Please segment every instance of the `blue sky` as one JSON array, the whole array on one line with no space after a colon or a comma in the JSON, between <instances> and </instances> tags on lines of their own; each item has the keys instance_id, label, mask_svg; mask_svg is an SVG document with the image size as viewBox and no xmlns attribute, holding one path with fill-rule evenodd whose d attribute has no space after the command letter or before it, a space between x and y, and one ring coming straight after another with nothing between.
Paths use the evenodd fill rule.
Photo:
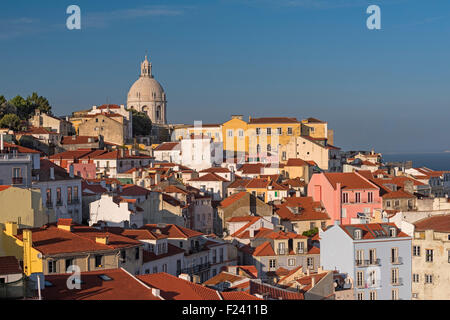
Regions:
<instances>
[{"instance_id":1,"label":"blue sky","mask_svg":"<svg viewBox=\"0 0 450 320\"><path fill-rule=\"evenodd\" d=\"M233 113L247 116L291 116L300 119L311 116L326 120L335 131L335 144L345 149L375 149L382 152L436 152L450 149L449 132L450 102L450 1L372 0L261 0L145 1L1 1L0 6L0 93L10 98L18 94L26 96L35 90L49 99L55 113L61 115L104 103L125 104L127 91L139 75L139 66L147 49L153 64L153 74L165 89L168 99L168 120L172 123L192 123L195 119L210 123L225 122ZM66 7L72 4L80 5L82 15L82 30L66 30ZM381 30L370 31L366 27L366 8L370 3L381 6Z\"/></svg>"}]
</instances>

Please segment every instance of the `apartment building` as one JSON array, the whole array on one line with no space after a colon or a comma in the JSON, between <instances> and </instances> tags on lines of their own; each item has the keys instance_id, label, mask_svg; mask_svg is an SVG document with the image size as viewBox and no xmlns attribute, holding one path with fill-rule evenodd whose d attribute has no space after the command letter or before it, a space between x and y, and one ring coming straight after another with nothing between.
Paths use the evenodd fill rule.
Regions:
<instances>
[{"instance_id":1,"label":"apartment building","mask_svg":"<svg viewBox=\"0 0 450 320\"><path fill-rule=\"evenodd\" d=\"M450 300L450 294L449 286L450 282L450 214L436 215L414 222L414 236L412 242L412 299L417 300Z\"/></svg>"},{"instance_id":2,"label":"apartment building","mask_svg":"<svg viewBox=\"0 0 450 320\"><path fill-rule=\"evenodd\" d=\"M320 259L322 267L326 270L338 270L343 273L347 273L353 280L355 291L355 299L360 300L411 300L411 237L404 233L392 223L381 223L342 225L337 223L320 234Z\"/></svg>"}]
</instances>

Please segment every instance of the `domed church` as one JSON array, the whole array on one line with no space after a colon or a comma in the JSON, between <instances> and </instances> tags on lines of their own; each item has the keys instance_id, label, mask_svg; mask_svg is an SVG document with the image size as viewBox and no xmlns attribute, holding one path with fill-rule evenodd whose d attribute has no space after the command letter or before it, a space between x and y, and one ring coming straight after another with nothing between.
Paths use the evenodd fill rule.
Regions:
<instances>
[{"instance_id":1,"label":"domed church","mask_svg":"<svg viewBox=\"0 0 450 320\"><path fill-rule=\"evenodd\" d=\"M127 108L147 113L153 124L158 124L163 125L167 123L166 116L166 106L167 102L164 90L158 81L153 78L152 71L152 65L148 60L146 55L144 60L141 64L141 74L139 78L131 87L128 93L127 102Z\"/></svg>"}]
</instances>

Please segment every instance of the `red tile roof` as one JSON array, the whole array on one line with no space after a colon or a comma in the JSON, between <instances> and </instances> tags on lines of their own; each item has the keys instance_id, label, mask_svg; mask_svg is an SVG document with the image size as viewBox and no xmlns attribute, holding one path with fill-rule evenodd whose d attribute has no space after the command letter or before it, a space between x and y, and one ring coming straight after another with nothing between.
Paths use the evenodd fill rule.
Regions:
<instances>
[{"instance_id":1,"label":"red tile roof","mask_svg":"<svg viewBox=\"0 0 450 320\"><path fill-rule=\"evenodd\" d=\"M247 300L264 300L246 292L240 291L230 291L228 292L220 292L223 298L223 300L240 300L238 301Z\"/></svg>"},{"instance_id":2,"label":"red tile roof","mask_svg":"<svg viewBox=\"0 0 450 320\"><path fill-rule=\"evenodd\" d=\"M3 191L11 187L11 185L0 185L0 191Z\"/></svg>"},{"instance_id":3,"label":"red tile roof","mask_svg":"<svg viewBox=\"0 0 450 320\"><path fill-rule=\"evenodd\" d=\"M279 288L266 284L257 282L253 280L250 280L250 288L249 293L253 295L255 294L259 294L263 295L267 298L278 300L304 300L304 294L299 292L292 291Z\"/></svg>"},{"instance_id":4,"label":"red tile roof","mask_svg":"<svg viewBox=\"0 0 450 320\"><path fill-rule=\"evenodd\" d=\"M285 202L280 205L275 206L276 214L283 220L298 221L321 220L329 220L330 218L322 206L320 202L315 202L312 197L289 197L284 199ZM292 208L299 208L299 214L294 213Z\"/></svg>"},{"instance_id":5,"label":"red tile roof","mask_svg":"<svg viewBox=\"0 0 450 320\"><path fill-rule=\"evenodd\" d=\"M293 166L297 167L300 166L308 166L309 164L305 161L299 158L290 158L285 165L286 166L290 167Z\"/></svg>"},{"instance_id":6,"label":"red tile roof","mask_svg":"<svg viewBox=\"0 0 450 320\"><path fill-rule=\"evenodd\" d=\"M143 252L143 263L145 263L158 260L164 258L172 256L179 254L184 254L185 252L184 250L175 246L171 244L168 244L168 251L165 253L156 255L154 252L149 252L151 251L145 250Z\"/></svg>"},{"instance_id":7,"label":"red tile roof","mask_svg":"<svg viewBox=\"0 0 450 320\"><path fill-rule=\"evenodd\" d=\"M447 215L437 215L433 216L417 221L413 224L415 225L415 230L418 231L433 230L437 232L442 232L446 233L450 232L450 214L445 214Z\"/></svg>"},{"instance_id":8,"label":"red tile roof","mask_svg":"<svg viewBox=\"0 0 450 320\"><path fill-rule=\"evenodd\" d=\"M282 117L264 117L262 118L252 118L249 120L249 124L262 124L281 123L291 123L296 124L300 123L296 118Z\"/></svg>"},{"instance_id":9,"label":"red tile roof","mask_svg":"<svg viewBox=\"0 0 450 320\"><path fill-rule=\"evenodd\" d=\"M173 150L178 147L179 147L180 143L178 142L166 142L157 146L154 150L155 151L169 151Z\"/></svg>"},{"instance_id":10,"label":"red tile roof","mask_svg":"<svg viewBox=\"0 0 450 320\"><path fill-rule=\"evenodd\" d=\"M190 229L186 228L173 224L166 224L164 227L163 225L159 226L155 224L149 224L142 226L141 229L146 229L151 231L155 231L158 229L160 230L162 234L166 235L170 238L184 239L203 235L203 233Z\"/></svg>"},{"instance_id":11,"label":"red tile roof","mask_svg":"<svg viewBox=\"0 0 450 320\"><path fill-rule=\"evenodd\" d=\"M275 253L271 244L269 241L267 241L256 247L254 253L253 251L253 256L275 256Z\"/></svg>"},{"instance_id":12,"label":"red tile roof","mask_svg":"<svg viewBox=\"0 0 450 320\"><path fill-rule=\"evenodd\" d=\"M378 187L360 176L356 173L352 172L353 173L323 173L327 179L328 179L332 186L336 189L337 183L341 183L341 189L378 189Z\"/></svg>"},{"instance_id":13,"label":"red tile roof","mask_svg":"<svg viewBox=\"0 0 450 320\"><path fill-rule=\"evenodd\" d=\"M82 282L80 285L82 289L67 289L68 274L46 275L44 279L53 285L42 290L42 295L45 300L161 300L153 295L151 288L145 285L139 281L133 276L121 269L111 269L98 271L82 272L80 276ZM106 275L113 280L105 281L100 278L101 275Z\"/></svg>"},{"instance_id":14,"label":"red tile roof","mask_svg":"<svg viewBox=\"0 0 450 320\"><path fill-rule=\"evenodd\" d=\"M63 145L78 144L82 144L95 143L99 141L99 138L94 136L64 136L62 139L61 144Z\"/></svg>"},{"instance_id":15,"label":"red tile roof","mask_svg":"<svg viewBox=\"0 0 450 320\"><path fill-rule=\"evenodd\" d=\"M217 181L222 182L226 182L230 181L214 173L209 173L205 175L197 178L190 179L189 181L193 181L191 182L198 181Z\"/></svg>"},{"instance_id":16,"label":"red tile roof","mask_svg":"<svg viewBox=\"0 0 450 320\"><path fill-rule=\"evenodd\" d=\"M4 257L0 257L0 276L4 275L15 274L22 274L22 270L20 266L19 261L13 256L2 256Z\"/></svg>"},{"instance_id":17,"label":"red tile roof","mask_svg":"<svg viewBox=\"0 0 450 320\"><path fill-rule=\"evenodd\" d=\"M217 291L174 276L166 273L157 273L153 274L138 275L137 278L153 288L160 289L160 295L166 300L221 300Z\"/></svg>"},{"instance_id":18,"label":"red tile roof","mask_svg":"<svg viewBox=\"0 0 450 320\"><path fill-rule=\"evenodd\" d=\"M36 150L24 147L6 142L4 142L4 148L7 149L15 149L20 153L30 153L39 154L40 152Z\"/></svg>"},{"instance_id":19,"label":"red tile roof","mask_svg":"<svg viewBox=\"0 0 450 320\"><path fill-rule=\"evenodd\" d=\"M406 238L410 236L398 229L394 223L371 223L369 224L359 224L339 225L339 227L343 229L352 239L356 239L355 238L354 230L358 229L362 231L362 235L361 239L364 240L368 239L387 238L389 237L389 228L394 227L396 230L397 235L396 238Z\"/></svg>"},{"instance_id":20,"label":"red tile roof","mask_svg":"<svg viewBox=\"0 0 450 320\"><path fill-rule=\"evenodd\" d=\"M202 173L206 172L221 173L228 173L232 172L227 168L221 167L212 167L199 171Z\"/></svg>"},{"instance_id":21,"label":"red tile roof","mask_svg":"<svg viewBox=\"0 0 450 320\"><path fill-rule=\"evenodd\" d=\"M122 192L119 193L120 196L143 196L148 195L152 192L151 191L143 187L138 186L133 184L127 184L122 187Z\"/></svg>"}]
</instances>

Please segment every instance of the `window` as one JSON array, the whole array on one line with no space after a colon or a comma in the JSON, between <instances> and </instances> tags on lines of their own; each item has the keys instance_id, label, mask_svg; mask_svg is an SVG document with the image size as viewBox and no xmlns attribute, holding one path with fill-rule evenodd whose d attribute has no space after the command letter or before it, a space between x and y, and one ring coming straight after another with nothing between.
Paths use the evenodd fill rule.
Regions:
<instances>
[{"instance_id":1,"label":"window","mask_svg":"<svg viewBox=\"0 0 450 320\"><path fill-rule=\"evenodd\" d=\"M274 259L270 259L269 262L269 268L275 268L276 266L276 260Z\"/></svg>"},{"instance_id":2,"label":"window","mask_svg":"<svg viewBox=\"0 0 450 320\"><path fill-rule=\"evenodd\" d=\"M52 200L51 189L47 189L46 192L46 201L47 205L48 205L52 204Z\"/></svg>"},{"instance_id":3,"label":"window","mask_svg":"<svg viewBox=\"0 0 450 320\"><path fill-rule=\"evenodd\" d=\"M48 273L56 273L56 261L54 260L50 260L52 261L48 261Z\"/></svg>"},{"instance_id":4,"label":"window","mask_svg":"<svg viewBox=\"0 0 450 320\"><path fill-rule=\"evenodd\" d=\"M282 128L280 127L277 128L277 133L278 135L282 135Z\"/></svg>"},{"instance_id":5,"label":"window","mask_svg":"<svg viewBox=\"0 0 450 320\"><path fill-rule=\"evenodd\" d=\"M389 232L390 237L396 237L396 228L391 228L390 227Z\"/></svg>"},{"instance_id":6,"label":"window","mask_svg":"<svg viewBox=\"0 0 450 320\"><path fill-rule=\"evenodd\" d=\"M244 137L244 130L240 129L238 131L238 135L240 138Z\"/></svg>"},{"instance_id":7,"label":"window","mask_svg":"<svg viewBox=\"0 0 450 320\"><path fill-rule=\"evenodd\" d=\"M342 198L342 202L344 203L348 203L349 201L349 197L348 193L343 193Z\"/></svg>"},{"instance_id":8,"label":"window","mask_svg":"<svg viewBox=\"0 0 450 320\"><path fill-rule=\"evenodd\" d=\"M390 201L386 201L386 207L391 207L391 202Z\"/></svg>"},{"instance_id":9,"label":"window","mask_svg":"<svg viewBox=\"0 0 450 320\"><path fill-rule=\"evenodd\" d=\"M256 128L256 135L260 135L261 131L261 128Z\"/></svg>"},{"instance_id":10,"label":"window","mask_svg":"<svg viewBox=\"0 0 450 320\"><path fill-rule=\"evenodd\" d=\"M57 188L56 190L57 200L57 204L62 204L61 193L61 188Z\"/></svg>"},{"instance_id":11,"label":"window","mask_svg":"<svg viewBox=\"0 0 450 320\"><path fill-rule=\"evenodd\" d=\"M327 222L323 221L321 223L321 228L324 229L326 228L326 223Z\"/></svg>"},{"instance_id":12,"label":"window","mask_svg":"<svg viewBox=\"0 0 450 320\"><path fill-rule=\"evenodd\" d=\"M356 253L356 265L362 265L364 261L364 251L362 250L357 250Z\"/></svg>"},{"instance_id":13,"label":"window","mask_svg":"<svg viewBox=\"0 0 450 320\"><path fill-rule=\"evenodd\" d=\"M122 250L121 253L121 258L122 262L125 262L126 260L126 250Z\"/></svg>"},{"instance_id":14,"label":"window","mask_svg":"<svg viewBox=\"0 0 450 320\"><path fill-rule=\"evenodd\" d=\"M416 293L412 293L412 298L416 298L417 299L418 298L418 294Z\"/></svg>"},{"instance_id":15,"label":"window","mask_svg":"<svg viewBox=\"0 0 450 320\"><path fill-rule=\"evenodd\" d=\"M357 279L356 283L357 287L363 287L364 285L364 275L363 271L358 271L357 274L356 279L357 277L356 281Z\"/></svg>"},{"instance_id":16,"label":"window","mask_svg":"<svg viewBox=\"0 0 450 320\"><path fill-rule=\"evenodd\" d=\"M304 253L304 242L300 241L298 242L297 243L297 253L301 253L300 254Z\"/></svg>"},{"instance_id":17,"label":"window","mask_svg":"<svg viewBox=\"0 0 450 320\"><path fill-rule=\"evenodd\" d=\"M271 145L269 144L267 144L267 151L271 151Z\"/></svg>"},{"instance_id":18,"label":"window","mask_svg":"<svg viewBox=\"0 0 450 320\"><path fill-rule=\"evenodd\" d=\"M139 260L140 254L140 248L138 247L139 248L135 248L135 259L138 260Z\"/></svg>"},{"instance_id":19,"label":"window","mask_svg":"<svg viewBox=\"0 0 450 320\"><path fill-rule=\"evenodd\" d=\"M369 262L371 265L376 264L376 249L370 249L369 252Z\"/></svg>"},{"instance_id":20,"label":"window","mask_svg":"<svg viewBox=\"0 0 450 320\"><path fill-rule=\"evenodd\" d=\"M288 260L288 266L294 266L295 264L295 259L291 258L289 259Z\"/></svg>"},{"instance_id":21,"label":"window","mask_svg":"<svg viewBox=\"0 0 450 320\"><path fill-rule=\"evenodd\" d=\"M21 172L21 168L13 168L13 178L18 178L22 177Z\"/></svg>"},{"instance_id":22,"label":"window","mask_svg":"<svg viewBox=\"0 0 450 320\"><path fill-rule=\"evenodd\" d=\"M357 296L357 300L364 300L364 292L358 292Z\"/></svg>"},{"instance_id":23,"label":"window","mask_svg":"<svg viewBox=\"0 0 450 320\"><path fill-rule=\"evenodd\" d=\"M361 196L360 192L356 192L355 195L355 201L356 203L360 203L361 201Z\"/></svg>"},{"instance_id":24,"label":"window","mask_svg":"<svg viewBox=\"0 0 450 320\"><path fill-rule=\"evenodd\" d=\"M216 277L217 271L214 267L212 270L212 274L213 278L215 275Z\"/></svg>"},{"instance_id":25,"label":"window","mask_svg":"<svg viewBox=\"0 0 450 320\"><path fill-rule=\"evenodd\" d=\"M68 268L73 265L73 259L69 259L71 258L65 260L65 269L67 273Z\"/></svg>"},{"instance_id":26,"label":"window","mask_svg":"<svg viewBox=\"0 0 450 320\"><path fill-rule=\"evenodd\" d=\"M342 208L342 212L341 210L342 214L342 218L346 218L346 208Z\"/></svg>"},{"instance_id":27,"label":"window","mask_svg":"<svg viewBox=\"0 0 450 320\"><path fill-rule=\"evenodd\" d=\"M450 250L448 250L448 263L450 263Z\"/></svg>"},{"instance_id":28,"label":"window","mask_svg":"<svg viewBox=\"0 0 450 320\"><path fill-rule=\"evenodd\" d=\"M100 268L102 267L102 263L103 257L102 255L95 255L95 266L96 268Z\"/></svg>"},{"instance_id":29,"label":"window","mask_svg":"<svg viewBox=\"0 0 450 320\"><path fill-rule=\"evenodd\" d=\"M167 273L167 264L163 264L162 268L162 272L163 272Z\"/></svg>"},{"instance_id":30,"label":"window","mask_svg":"<svg viewBox=\"0 0 450 320\"><path fill-rule=\"evenodd\" d=\"M368 202L371 203L373 202L373 192L368 192Z\"/></svg>"},{"instance_id":31,"label":"window","mask_svg":"<svg viewBox=\"0 0 450 320\"><path fill-rule=\"evenodd\" d=\"M153 273L157 273L158 272L158 268L159 267L155 266L153 268Z\"/></svg>"},{"instance_id":32,"label":"window","mask_svg":"<svg viewBox=\"0 0 450 320\"><path fill-rule=\"evenodd\" d=\"M377 292L375 291L371 291L370 290L369 295L370 300L377 300Z\"/></svg>"},{"instance_id":33,"label":"window","mask_svg":"<svg viewBox=\"0 0 450 320\"><path fill-rule=\"evenodd\" d=\"M360 240L362 236L362 231L359 229L358 229L354 231L354 236L355 240Z\"/></svg>"},{"instance_id":34,"label":"window","mask_svg":"<svg viewBox=\"0 0 450 320\"><path fill-rule=\"evenodd\" d=\"M282 154L282 159L283 161L286 160L287 154L286 156L286 151L283 151Z\"/></svg>"},{"instance_id":35,"label":"window","mask_svg":"<svg viewBox=\"0 0 450 320\"><path fill-rule=\"evenodd\" d=\"M293 130L292 127L288 127L287 129L287 133L288 135L292 135L293 134Z\"/></svg>"},{"instance_id":36,"label":"window","mask_svg":"<svg viewBox=\"0 0 450 320\"><path fill-rule=\"evenodd\" d=\"M227 132L227 136L229 137L233 137L233 130L228 129Z\"/></svg>"},{"instance_id":37,"label":"window","mask_svg":"<svg viewBox=\"0 0 450 320\"><path fill-rule=\"evenodd\" d=\"M395 200L394 202L394 206L397 207L399 206L399 200Z\"/></svg>"},{"instance_id":38,"label":"window","mask_svg":"<svg viewBox=\"0 0 450 320\"><path fill-rule=\"evenodd\" d=\"M181 272L181 260L177 260L177 268L176 266L177 270L177 277Z\"/></svg>"},{"instance_id":39,"label":"window","mask_svg":"<svg viewBox=\"0 0 450 320\"><path fill-rule=\"evenodd\" d=\"M316 228L316 223L314 222L310 222L310 230Z\"/></svg>"},{"instance_id":40,"label":"window","mask_svg":"<svg viewBox=\"0 0 450 320\"><path fill-rule=\"evenodd\" d=\"M391 294L392 300L398 300L398 289L392 289Z\"/></svg>"},{"instance_id":41,"label":"window","mask_svg":"<svg viewBox=\"0 0 450 320\"><path fill-rule=\"evenodd\" d=\"M426 262L433 262L433 250L431 249L426 249Z\"/></svg>"},{"instance_id":42,"label":"window","mask_svg":"<svg viewBox=\"0 0 450 320\"><path fill-rule=\"evenodd\" d=\"M69 204L72 203L72 187L67 187L67 200Z\"/></svg>"},{"instance_id":43,"label":"window","mask_svg":"<svg viewBox=\"0 0 450 320\"><path fill-rule=\"evenodd\" d=\"M433 276L429 274L425 274L425 283L428 284L432 284L433 282Z\"/></svg>"},{"instance_id":44,"label":"window","mask_svg":"<svg viewBox=\"0 0 450 320\"><path fill-rule=\"evenodd\" d=\"M224 249L222 248L220 248L220 262L219 260L220 263L223 262L224 258L223 253L224 255Z\"/></svg>"},{"instance_id":45,"label":"window","mask_svg":"<svg viewBox=\"0 0 450 320\"><path fill-rule=\"evenodd\" d=\"M73 196L74 200L78 200L79 199L78 194L78 186L74 186L73 192L74 192Z\"/></svg>"},{"instance_id":46,"label":"window","mask_svg":"<svg viewBox=\"0 0 450 320\"><path fill-rule=\"evenodd\" d=\"M391 248L391 263L398 263L398 248Z\"/></svg>"},{"instance_id":47,"label":"window","mask_svg":"<svg viewBox=\"0 0 450 320\"><path fill-rule=\"evenodd\" d=\"M307 265L308 269L313 269L314 267L314 259L312 257L308 257L307 260Z\"/></svg>"},{"instance_id":48,"label":"window","mask_svg":"<svg viewBox=\"0 0 450 320\"><path fill-rule=\"evenodd\" d=\"M398 268L393 268L395 269L391 269L391 284L395 285L398 284L399 284L399 276L398 278L399 272Z\"/></svg>"},{"instance_id":49,"label":"window","mask_svg":"<svg viewBox=\"0 0 450 320\"><path fill-rule=\"evenodd\" d=\"M420 278L419 274L413 274L412 277L412 279L414 283L418 283L420 282Z\"/></svg>"},{"instance_id":50,"label":"window","mask_svg":"<svg viewBox=\"0 0 450 320\"><path fill-rule=\"evenodd\" d=\"M266 129L266 133L267 135L271 135L272 133L271 132L271 128L269 127L267 128Z\"/></svg>"},{"instance_id":51,"label":"window","mask_svg":"<svg viewBox=\"0 0 450 320\"><path fill-rule=\"evenodd\" d=\"M420 256L420 246L413 246L413 256Z\"/></svg>"}]
</instances>

